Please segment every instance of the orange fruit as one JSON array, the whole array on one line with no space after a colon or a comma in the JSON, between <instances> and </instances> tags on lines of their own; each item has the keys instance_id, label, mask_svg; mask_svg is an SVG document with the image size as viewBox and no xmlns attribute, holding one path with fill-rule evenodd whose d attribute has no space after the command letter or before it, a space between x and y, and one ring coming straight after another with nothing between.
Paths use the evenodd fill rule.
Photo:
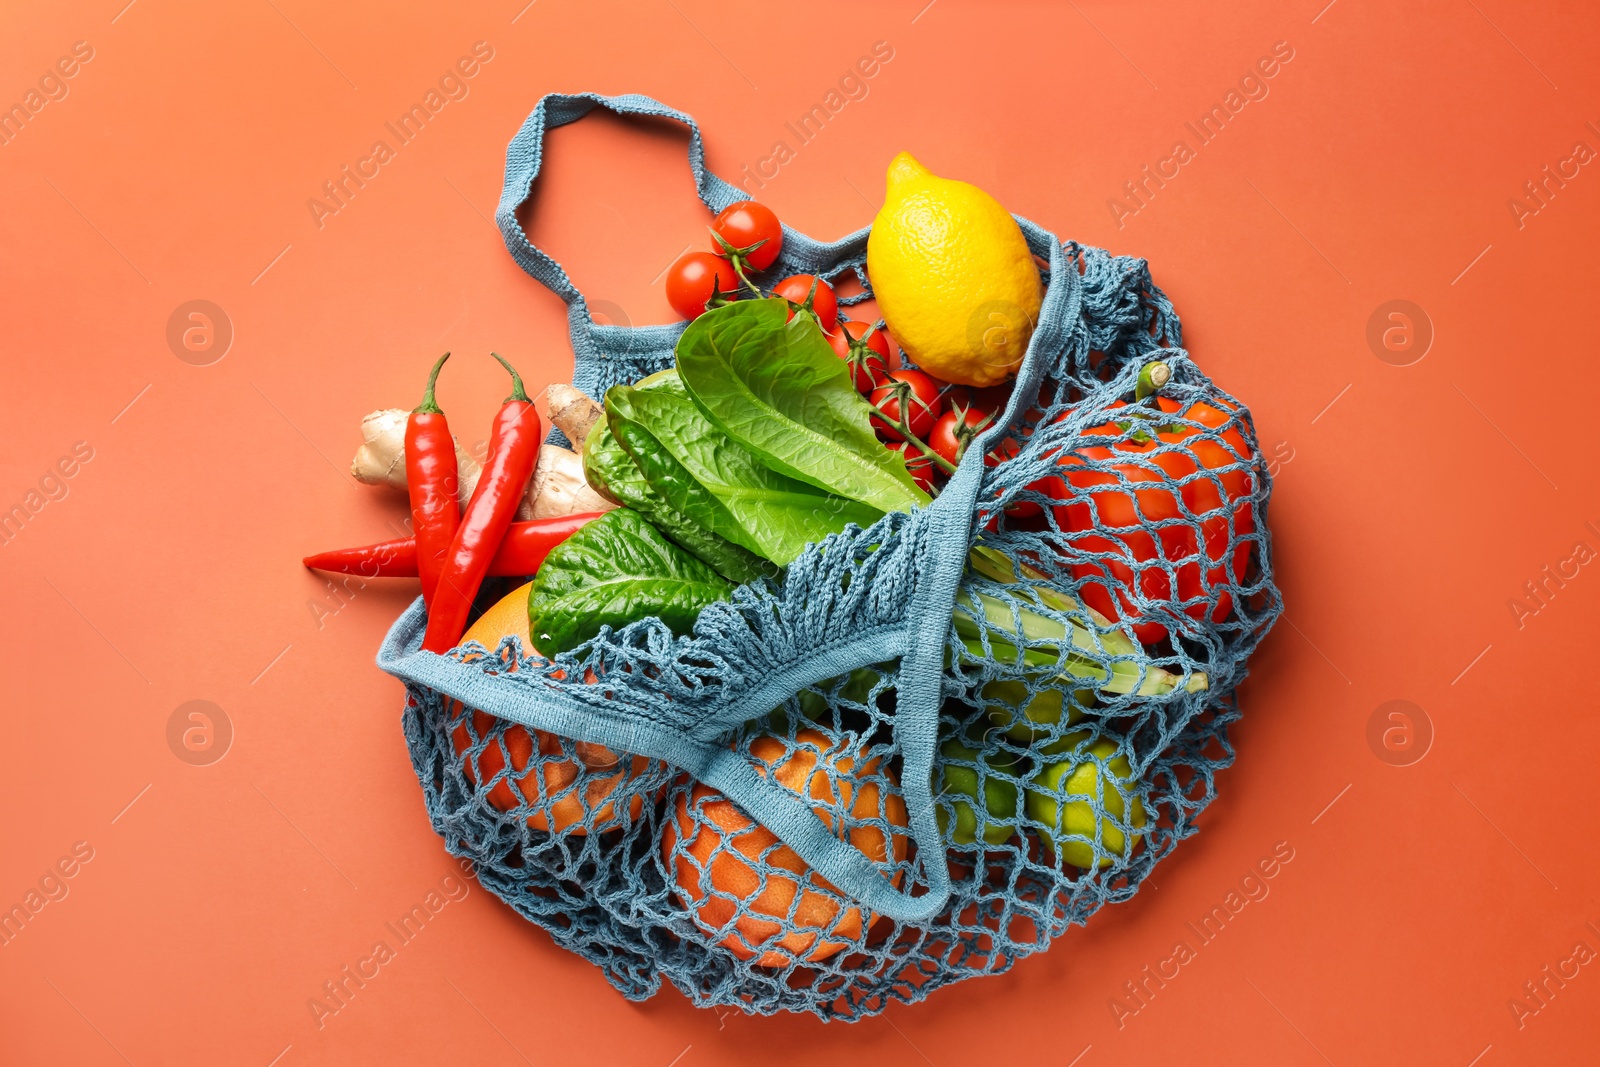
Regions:
<instances>
[{"instance_id":1,"label":"orange fruit","mask_svg":"<svg viewBox=\"0 0 1600 1067\"><path fill-rule=\"evenodd\" d=\"M532 649L528 605L533 582L527 582L498 601L481 615L465 633L458 644L475 641L493 653L505 636L517 636L525 650Z\"/></svg>"},{"instance_id":2,"label":"orange fruit","mask_svg":"<svg viewBox=\"0 0 1600 1067\"><path fill-rule=\"evenodd\" d=\"M839 902L836 889L807 865L800 856L723 795L697 782L687 795L681 794L663 834L663 858L675 877L679 896L705 930L726 934L721 944L744 960L758 957L759 966L780 967L795 959L819 962L854 944L859 946L872 919L863 909ZM885 792L882 782L893 778L878 758L860 764L842 739L813 728L798 731L793 750L783 738L764 735L749 744L759 773L772 773L781 785L813 801L813 808L828 827L878 864L905 859L907 835L882 830L882 820L899 829L909 825L905 804L897 792ZM847 831L835 813L849 810L853 824ZM756 864L770 867L764 889ZM740 900L747 904L744 914L736 917ZM898 887L902 872L896 871L892 879ZM785 920L795 929L783 934Z\"/></svg>"},{"instance_id":3,"label":"orange fruit","mask_svg":"<svg viewBox=\"0 0 1600 1067\"><path fill-rule=\"evenodd\" d=\"M487 793L487 801L499 811L511 811L522 805L517 796L519 790L533 809L527 821L535 829L584 835L586 817L593 811L597 829L604 830L618 818L609 797L630 775L643 774L649 761L635 756L628 767L621 767L621 757L602 745L576 742L577 761L564 758L561 737L515 724L505 726L500 743L491 741L475 761L469 754L474 734L479 739L494 729L495 718L479 709L471 709L473 732L467 730L466 711L458 701L447 700L447 711L457 723L451 735L454 748L463 759L466 776L475 786L493 779L507 768L507 756L519 789L513 791L509 776L499 778ZM531 586L528 582L497 602L471 626L460 642L477 641L493 655L505 636L516 635L525 651L532 651L527 606ZM632 819L640 817L644 797L635 795L629 805ZM506 671L515 671L519 666L513 659L505 663ZM545 797L554 797L547 816ZM587 780L573 789L581 774Z\"/></svg>"}]
</instances>

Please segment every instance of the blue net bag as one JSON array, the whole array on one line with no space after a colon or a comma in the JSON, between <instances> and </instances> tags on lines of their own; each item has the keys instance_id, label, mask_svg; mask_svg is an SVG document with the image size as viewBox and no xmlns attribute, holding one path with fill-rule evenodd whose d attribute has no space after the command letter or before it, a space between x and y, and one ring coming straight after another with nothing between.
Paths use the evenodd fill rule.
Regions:
<instances>
[{"instance_id":1,"label":"blue net bag","mask_svg":"<svg viewBox=\"0 0 1600 1067\"><path fill-rule=\"evenodd\" d=\"M1110 901L1129 899L1215 796L1215 773L1233 760L1227 735L1248 656L1279 614L1266 518L1271 485L1247 409L1208 380L1182 349L1179 319L1141 261L1064 241L1018 218L1048 283L1037 326L1004 413L976 439L934 503L815 543L777 577L743 585L678 638L655 618L612 630L550 660L511 636L491 650L470 642L443 655L419 651L427 617L420 599L392 626L378 664L406 683L405 734L434 828L491 892L598 968L629 999L649 998L665 978L697 1004L855 1021L962 979L1004 971ZM689 127L689 160L701 199L713 212L746 197L704 169L702 135L689 117L645 97L547 96L511 142L498 222L516 262L568 303L576 386L592 397L670 366L681 326L599 325L560 266L529 243L515 216L540 170L544 132L603 107L620 114L671 118ZM781 257L764 275L858 276L868 296L864 230L825 244L786 228ZM1143 369L1156 359L1171 369L1156 419L1128 417ZM1015 445L1001 462L984 459L1007 439Z\"/></svg>"}]
</instances>

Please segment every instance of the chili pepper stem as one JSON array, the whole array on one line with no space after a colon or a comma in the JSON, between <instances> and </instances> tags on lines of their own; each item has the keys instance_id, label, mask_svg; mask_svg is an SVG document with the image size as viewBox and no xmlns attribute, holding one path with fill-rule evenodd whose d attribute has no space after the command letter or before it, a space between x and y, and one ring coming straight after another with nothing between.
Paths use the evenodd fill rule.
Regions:
<instances>
[{"instance_id":1,"label":"chili pepper stem","mask_svg":"<svg viewBox=\"0 0 1600 1067\"><path fill-rule=\"evenodd\" d=\"M436 383L442 367L450 356L448 350L436 361L431 370L422 401L413 412L417 414L438 414L442 411L436 403L435 394Z\"/></svg>"},{"instance_id":2,"label":"chili pepper stem","mask_svg":"<svg viewBox=\"0 0 1600 1067\"><path fill-rule=\"evenodd\" d=\"M511 364L497 353L489 353L509 372L513 381L513 393L503 402L508 403L515 401L530 402L519 374Z\"/></svg>"}]
</instances>

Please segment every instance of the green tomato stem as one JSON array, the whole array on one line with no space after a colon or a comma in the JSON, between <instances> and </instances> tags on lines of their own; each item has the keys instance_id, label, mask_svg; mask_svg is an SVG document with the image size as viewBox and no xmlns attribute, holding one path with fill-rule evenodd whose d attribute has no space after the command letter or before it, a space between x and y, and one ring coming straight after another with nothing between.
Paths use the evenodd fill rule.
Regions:
<instances>
[{"instance_id":1,"label":"green tomato stem","mask_svg":"<svg viewBox=\"0 0 1600 1067\"><path fill-rule=\"evenodd\" d=\"M955 473L956 466L952 464L914 434L905 423L903 416L896 428L902 433L907 442L916 446L923 454L929 458L942 470L947 474Z\"/></svg>"},{"instance_id":2,"label":"green tomato stem","mask_svg":"<svg viewBox=\"0 0 1600 1067\"><path fill-rule=\"evenodd\" d=\"M945 473L950 474L955 472L956 466L937 453L910 430L905 414L911 388L900 381L901 389L897 390L894 398L898 403L899 414L893 425L902 435L905 441L915 446ZM882 415L885 421L889 421L887 414L880 405L873 404L874 409Z\"/></svg>"},{"instance_id":3,"label":"green tomato stem","mask_svg":"<svg viewBox=\"0 0 1600 1067\"><path fill-rule=\"evenodd\" d=\"M767 295L754 283L746 276L744 269L744 256L735 255L729 260L740 280L758 299Z\"/></svg>"},{"instance_id":4,"label":"green tomato stem","mask_svg":"<svg viewBox=\"0 0 1600 1067\"><path fill-rule=\"evenodd\" d=\"M722 250L721 254L729 261L737 276L751 291L758 298L766 295L745 275L743 267L747 261L747 254L766 243L764 239L744 248L734 246L719 234L714 227L707 227L713 239Z\"/></svg>"}]
</instances>

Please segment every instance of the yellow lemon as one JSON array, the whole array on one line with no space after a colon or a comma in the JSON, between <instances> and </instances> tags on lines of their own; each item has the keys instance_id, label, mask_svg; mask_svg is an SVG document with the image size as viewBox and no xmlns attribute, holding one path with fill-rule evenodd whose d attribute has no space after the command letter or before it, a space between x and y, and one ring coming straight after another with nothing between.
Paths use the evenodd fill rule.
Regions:
<instances>
[{"instance_id":1,"label":"yellow lemon","mask_svg":"<svg viewBox=\"0 0 1600 1067\"><path fill-rule=\"evenodd\" d=\"M1043 294L1038 269L1016 220L992 197L969 183L937 177L904 151L888 165L886 201L876 218L867 243L867 270L888 328L910 359L930 374L953 383L982 387L997 384L1016 374L1039 314Z\"/></svg>"}]
</instances>

